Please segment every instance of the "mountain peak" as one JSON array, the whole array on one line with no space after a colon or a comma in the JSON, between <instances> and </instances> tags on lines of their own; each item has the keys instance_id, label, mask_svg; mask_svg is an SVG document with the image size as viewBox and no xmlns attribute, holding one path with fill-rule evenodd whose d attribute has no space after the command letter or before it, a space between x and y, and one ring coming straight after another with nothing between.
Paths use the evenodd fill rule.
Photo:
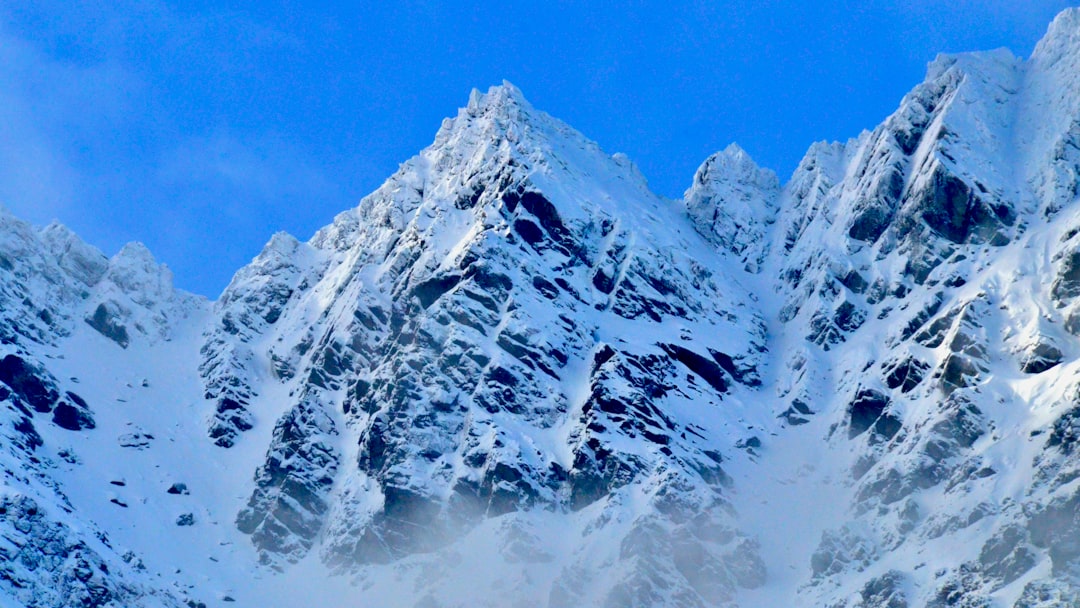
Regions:
<instances>
[{"instance_id":1,"label":"mountain peak","mask_svg":"<svg viewBox=\"0 0 1080 608\"><path fill-rule=\"evenodd\" d=\"M608 215L617 215L616 206L639 203L651 208L657 204L657 198L648 188L645 178L626 155L608 155L596 143L564 122L532 106L517 87L507 81L483 93L473 90L467 105L453 117L445 119L432 145L402 166L399 172L372 196L361 203L362 213L382 213L378 207L415 210L417 204L443 205L450 201L462 209L500 200L494 191L505 190L512 182L516 188L543 191L567 221L591 217L598 208L608 208ZM413 211L407 211L394 217L407 218ZM322 235L314 242L321 243L329 237ZM353 221L347 216L341 218L343 223Z\"/></svg>"},{"instance_id":2,"label":"mountain peak","mask_svg":"<svg viewBox=\"0 0 1080 608\"><path fill-rule=\"evenodd\" d=\"M761 168L753 159L738 143L732 142L723 150L712 154L698 169L695 176L695 184L725 177L725 173L733 171L757 182L763 187L770 188L779 188L779 181L774 172L769 169ZM716 170L722 169L723 173Z\"/></svg>"},{"instance_id":3,"label":"mountain peak","mask_svg":"<svg viewBox=\"0 0 1080 608\"><path fill-rule=\"evenodd\" d=\"M1032 54L1033 59L1040 58L1047 60L1056 60L1063 55L1080 53L1080 7L1073 7L1061 11L1049 26L1046 33L1036 46Z\"/></svg>"},{"instance_id":4,"label":"mountain peak","mask_svg":"<svg viewBox=\"0 0 1080 608\"><path fill-rule=\"evenodd\" d=\"M39 232L42 241L57 258L59 264L66 272L85 285L91 286L97 283L104 275L108 267L108 258L98 249L84 242L69 228L57 221L53 221Z\"/></svg>"},{"instance_id":5,"label":"mountain peak","mask_svg":"<svg viewBox=\"0 0 1080 608\"><path fill-rule=\"evenodd\" d=\"M722 151L715 153L703 162L695 174L692 186L685 192L684 199L688 212L698 231L708 240L742 257L746 268L754 272L765 253L763 246L765 226L775 221L776 204L780 189L779 179L773 171L761 168L738 144L732 143Z\"/></svg>"},{"instance_id":6,"label":"mountain peak","mask_svg":"<svg viewBox=\"0 0 1080 608\"><path fill-rule=\"evenodd\" d=\"M143 243L134 241L124 245L119 252L110 259L106 277L122 291L129 294L141 303L166 301L173 295L173 274L165 264L159 264L150 251Z\"/></svg>"},{"instance_id":7,"label":"mountain peak","mask_svg":"<svg viewBox=\"0 0 1080 608\"><path fill-rule=\"evenodd\" d=\"M476 89L471 91L467 105L459 111L457 119L446 119L439 134L449 129L463 118L470 123L475 119L480 119L485 132L493 126L502 133L528 123L535 110L516 86L504 80L502 84L490 87L485 94Z\"/></svg>"},{"instance_id":8,"label":"mountain peak","mask_svg":"<svg viewBox=\"0 0 1080 608\"><path fill-rule=\"evenodd\" d=\"M508 81L503 80L502 84L491 86L486 93L482 93L477 89L473 89L470 95L468 104L466 109L476 111L492 108L514 107L528 109L533 108L526 99L520 89Z\"/></svg>"},{"instance_id":9,"label":"mountain peak","mask_svg":"<svg viewBox=\"0 0 1080 608\"><path fill-rule=\"evenodd\" d=\"M146 245L138 241L132 241L125 244L117 254L113 258L114 264L121 265L134 265L149 268L154 268L158 265L156 260L152 253Z\"/></svg>"},{"instance_id":10,"label":"mountain peak","mask_svg":"<svg viewBox=\"0 0 1080 608\"><path fill-rule=\"evenodd\" d=\"M987 74L1004 69L1012 69L1020 63L1021 59L1015 56L1009 49L1003 47L991 50L962 53L940 53L928 64L925 82L931 82L937 80L954 68L964 74L985 76Z\"/></svg>"}]
</instances>

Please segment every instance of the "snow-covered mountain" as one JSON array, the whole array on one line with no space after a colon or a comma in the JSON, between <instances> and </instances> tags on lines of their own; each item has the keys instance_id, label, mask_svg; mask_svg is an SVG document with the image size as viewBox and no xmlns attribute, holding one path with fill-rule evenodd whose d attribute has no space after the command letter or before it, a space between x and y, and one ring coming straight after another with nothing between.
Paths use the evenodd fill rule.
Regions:
<instances>
[{"instance_id":1,"label":"snow-covered mountain","mask_svg":"<svg viewBox=\"0 0 1080 608\"><path fill-rule=\"evenodd\" d=\"M428 146L363 201L304 242L278 233L213 303L174 289L171 274L137 243L109 259L57 223L37 230L0 209L0 601L17 606L669 606L891 608L1080 606L1080 262L1080 9L1063 12L1027 60L1002 51L941 57L883 125L846 143L815 144L785 185L735 145L706 159L679 202L657 197L628 158L609 154L567 125L535 109L508 83L474 95Z\"/></svg>"}]
</instances>

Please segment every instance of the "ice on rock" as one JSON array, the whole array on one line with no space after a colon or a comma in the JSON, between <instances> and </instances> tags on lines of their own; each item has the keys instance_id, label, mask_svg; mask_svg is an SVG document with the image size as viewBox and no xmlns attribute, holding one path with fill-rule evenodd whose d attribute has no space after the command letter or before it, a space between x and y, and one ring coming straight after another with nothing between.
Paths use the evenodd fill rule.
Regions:
<instances>
[{"instance_id":1,"label":"ice on rock","mask_svg":"<svg viewBox=\"0 0 1080 608\"><path fill-rule=\"evenodd\" d=\"M719 247L735 254L752 271L758 270L765 254L766 230L775 220L780 184L774 172L758 167L746 152L733 142L728 148L709 157L696 172L691 188L684 195L688 212L699 232Z\"/></svg>"},{"instance_id":2,"label":"ice on rock","mask_svg":"<svg viewBox=\"0 0 1080 608\"><path fill-rule=\"evenodd\" d=\"M41 237L53 255L57 257L61 267L72 276L88 287L97 284L105 274L109 267L109 260L102 252L79 239L70 229L55 221L42 230Z\"/></svg>"},{"instance_id":3,"label":"ice on rock","mask_svg":"<svg viewBox=\"0 0 1080 608\"><path fill-rule=\"evenodd\" d=\"M132 242L127 244L110 260L106 278L125 293L131 295L137 303L146 303L159 302L169 297L173 291L173 277L171 271L164 264L158 264L151 252L142 243Z\"/></svg>"}]
</instances>

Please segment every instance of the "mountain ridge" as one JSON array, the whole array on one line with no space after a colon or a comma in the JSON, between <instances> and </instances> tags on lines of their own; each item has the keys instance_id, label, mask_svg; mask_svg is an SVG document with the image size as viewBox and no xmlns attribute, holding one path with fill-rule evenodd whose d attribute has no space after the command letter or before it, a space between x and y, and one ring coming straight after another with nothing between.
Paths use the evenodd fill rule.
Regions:
<instances>
[{"instance_id":1,"label":"mountain ridge","mask_svg":"<svg viewBox=\"0 0 1080 608\"><path fill-rule=\"evenodd\" d=\"M509 82L478 93L379 188L305 242L279 232L213 302L173 289L171 273L136 243L109 259L58 224L35 230L0 208L0 384L5 481L0 492L0 593L21 606L157 606L355 604L407 605L818 606L841 608L1080 606L1080 495L1075 479L1080 206L1080 9L1062 12L1026 61L1002 51L939 57L890 118L848 142L814 144L786 184L735 145L704 160L681 201L655 196L634 165L534 107Z\"/></svg>"}]
</instances>

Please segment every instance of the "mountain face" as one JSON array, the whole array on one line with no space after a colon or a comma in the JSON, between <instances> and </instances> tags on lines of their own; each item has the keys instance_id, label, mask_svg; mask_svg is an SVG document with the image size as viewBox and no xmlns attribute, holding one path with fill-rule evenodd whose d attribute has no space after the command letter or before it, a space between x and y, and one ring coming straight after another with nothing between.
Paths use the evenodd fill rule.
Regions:
<instances>
[{"instance_id":1,"label":"mountain face","mask_svg":"<svg viewBox=\"0 0 1080 608\"><path fill-rule=\"evenodd\" d=\"M19 606L544 606L826 606L831 608L1080 607L1080 382L1080 9L1062 12L1028 60L1004 51L941 57L883 125L845 143L815 144L785 185L735 145L706 159L680 202L657 197L625 155L609 156L571 127L535 109L509 83L478 94L440 129L432 145L307 242L278 233L213 303L174 289L170 272L136 243L109 259L57 223L37 230L0 209L0 599Z\"/></svg>"}]
</instances>

